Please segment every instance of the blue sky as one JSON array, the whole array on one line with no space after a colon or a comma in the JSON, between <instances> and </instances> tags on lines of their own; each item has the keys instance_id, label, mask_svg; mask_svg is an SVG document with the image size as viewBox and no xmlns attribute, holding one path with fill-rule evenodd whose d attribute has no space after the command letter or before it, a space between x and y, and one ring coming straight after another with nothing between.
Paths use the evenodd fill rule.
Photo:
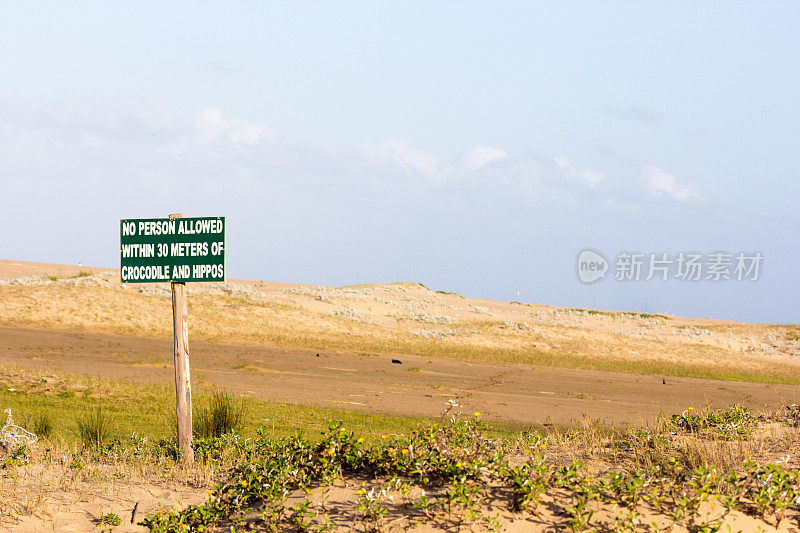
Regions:
<instances>
[{"instance_id":1,"label":"blue sky","mask_svg":"<svg viewBox=\"0 0 800 533\"><path fill-rule=\"evenodd\" d=\"M800 322L798 176L799 6L788 2L622 3L338 2L300 3L5 3L0 11L0 197L2 258L117 266L119 219L183 213L187 216L227 216L229 276L335 285L370 282L413 281L475 297L779 323ZM597 249L612 261L618 252L762 252L764 259L758 281L603 281L584 286L576 276L576 257L585 248Z\"/></svg>"}]
</instances>

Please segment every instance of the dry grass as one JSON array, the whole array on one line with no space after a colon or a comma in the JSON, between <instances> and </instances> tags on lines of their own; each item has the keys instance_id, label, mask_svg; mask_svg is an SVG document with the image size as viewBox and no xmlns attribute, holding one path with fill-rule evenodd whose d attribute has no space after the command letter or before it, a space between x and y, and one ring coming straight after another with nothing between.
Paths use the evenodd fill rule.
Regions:
<instances>
[{"instance_id":1,"label":"dry grass","mask_svg":"<svg viewBox=\"0 0 800 533\"><path fill-rule=\"evenodd\" d=\"M532 440L529 434L521 434L516 443L517 448L524 452L537 447L556 462L583 462L591 472L601 472L613 467L633 471L650 469L655 466L667 464L671 458L676 458L681 466L691 469L713 465L723 470L737 469L748 460L764 463L778 462L788 456L796 456L800 449L800 427L770 421L783 418L784 408L758 414L756 418L760 421L750 437L728 439L707 437L676 432L665 416L659 416L646 428L628 425L607 425L591 419L585 418L566 428L559 428L537 434ZM654 435L661 435L663 439L653 440Z\"/></svg>"}]
</instances>

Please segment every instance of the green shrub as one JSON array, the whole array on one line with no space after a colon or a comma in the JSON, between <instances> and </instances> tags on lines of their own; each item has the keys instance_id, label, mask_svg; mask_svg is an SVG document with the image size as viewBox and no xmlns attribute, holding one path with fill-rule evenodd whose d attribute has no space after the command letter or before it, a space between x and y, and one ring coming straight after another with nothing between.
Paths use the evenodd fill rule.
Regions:
<instances>
[{"instance_id":1,"label":"green shrub","mask_svg":"<svg viewBox=\"0 0 800 533\"><path fill-rule=\"evenodd\" d=\"M52 421L48 413L45 412L40 414L33 419L31 428L34 434L36 434L38 438L48 439L52 433L53 427Z\"/></svg>"},{"instance_id":2,"label":"green shrub","mask_svg":"<svg viewBox=\"0 0 800 533\"><path fill-rule=\"evenodd\" d=\"M8 456L3 459L0 463L0 468L9 468L15 466L19 466L28 462L29 462L29 450L27 444L22 444L15 447Z\"/></svg>"},{"instance_id":3,"label":"green shrub","mask_svg":"<svg viewBox=\"0 0 800 533\"><path fill-rule=\"evenodd\" d=\"M713 410L709 409L697 412L691 407L679 414L675 414L670 417L671 424L677 428L696 434L702 434L708 437L730 440L750 437L755 426L756 419L747 408L734 403L732 406L722 409Z\"/></svg>"},{"instance_id":4,"label":"green shrub","mask_svg":"<svg viewBox=\"0 0 800 533\"><path fill-rule=\"evenodd\" d=\"M89 446L96 447L101 445L109 438L112 428L112 418L99 406L93 410L88 410L75 418L76 426L76 434L84 446L89 447Z\"/></svg>"},{"instance_id":5,"label":"green shrub","mask_svg":"<svg viewBox=\"0 0 800 533\"><path fill-rule=\"evenodd\" d=\"M116 513L110 512L100 517L99 522L100 525L117 526L121 525L121 519Z\"/></svg>"},{"instance_id":6,"label":"green shrub","mask_svg":"<svg viewBox=\"0 0 800 533\"><path fill-rule=\"evenodd\" d=\"M208 401L208 405L197 410L193 418L193 434L200 438L217 438L238 431L241 427L244 420L245 409L244 402L236 399L226 391L214 391Z\"/></svg>"}]
</instances>

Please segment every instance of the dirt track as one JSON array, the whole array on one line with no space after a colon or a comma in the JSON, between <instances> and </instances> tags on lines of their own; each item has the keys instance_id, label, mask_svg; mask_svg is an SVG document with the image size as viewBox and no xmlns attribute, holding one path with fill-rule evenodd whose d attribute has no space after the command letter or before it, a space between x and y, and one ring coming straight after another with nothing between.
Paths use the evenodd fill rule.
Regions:
<instances>
[{"instance_id":1,"label":"dirt track","mask_svg":"<svg viewBox=\"0 0 800 533\"><path fill-rule=\"evenodd\" d=\"M436 417L441 414L448 399L457 398L466 411L480 411L486 418L522 425L545 423L548 417L557 425L585 415L607 422L651 420L658 412L677 413L689 406L700 407L709 402L720 405L736 402L755 407L800 401L800 386L674 378L662 382L662 377L592 371L520 366L505 366L401 355L402 364L392 364L392 356L330 353L265 346L246 346L193 343L191 349L193 380L220 386L239 394L265 399L390 414ZM148 338L70 331L0 328L0 362L31 369L42 369L145 382L171 382L172 338Z\"/></svg>"}]
</instances>

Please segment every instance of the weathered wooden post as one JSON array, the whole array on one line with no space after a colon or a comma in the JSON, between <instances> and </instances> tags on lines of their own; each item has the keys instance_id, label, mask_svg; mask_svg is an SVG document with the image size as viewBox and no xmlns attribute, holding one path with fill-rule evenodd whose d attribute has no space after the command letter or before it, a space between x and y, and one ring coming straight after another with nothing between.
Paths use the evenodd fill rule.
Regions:
<instances>
[{"instance_id":1,"label":"weathered wooden post","mask_svg":"<svg viewBox=\"0 0 800 533\"><path fill-rule=\"evenodd\" d=\"M181 458L188 463L193 462L194 458L192 443L192 412L191 389L188 337L188 308L186 296L186 286L184 282L171 282L173 314L174 346L174 362L176 393L177 436ZM182 218L182 214L172 214L168 217L172 220Z\"/></svg>"}]
</instances>

